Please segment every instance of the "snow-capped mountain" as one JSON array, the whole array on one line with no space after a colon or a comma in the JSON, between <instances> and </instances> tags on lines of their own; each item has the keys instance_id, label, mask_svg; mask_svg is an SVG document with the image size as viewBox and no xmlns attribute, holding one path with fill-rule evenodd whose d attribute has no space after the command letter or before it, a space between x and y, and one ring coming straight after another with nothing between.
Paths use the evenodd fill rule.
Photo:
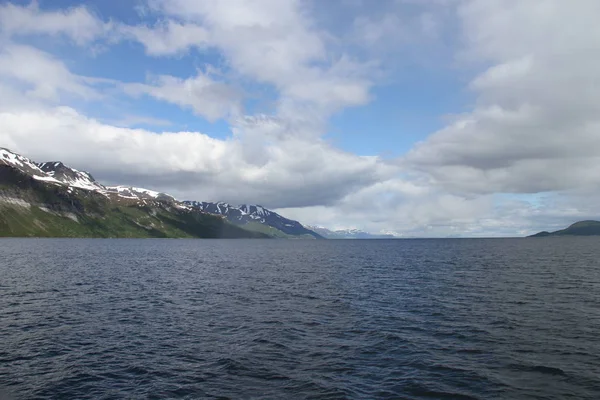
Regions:
<instances>
[{"instance_id":1,"label":"snow-capped mountain","mask_svg":"<svg viewBox=\"0 0 600 400\"><path fill-rule=\"evenodd\" d=\"M247 205L233 206L224 202L215 203L191 201L187 202L182 202L165 193L137 187L125 186L106 186L96 181L90 173L72 168L59 161L38 163L4 148L0 148L0 166L6 165L38 181L62 187L70 194L95 192L102 195L104 199L114 203L115 205L160 207L179 210L183 212L209 214L221 216L230 222L242 226L247 225L245 229L262 232L279 237L298 236L311 236L315 238L323 238L297 221L288 219L259 205ZM259 226L265 224L266 230Z\"/></svg>"},{"instance_id":2,"label":"snow-capped mountain","mask_svg":"<svg viewBox=\"0 0 600 400\"><path fill-rule=\"evenodd\" d=\"M170 202L178 202L174 197L167 194L142 188L133 187L125 186L109 186L105 188L106 192L115 194L122 198L136 200L152 200Z\"/></svg>"},{"instance_id":3,"label":"snow-capped mountain","mask_svg":"<svg viewBox=\"0 0 600 400\"><path fill-rule=\"evenodd\" d=\"M384 233L376 234L367 232L357 229L349 229L337 230L333 231L323 227L317 226L308 226L308 228L318 233L322 236L329 239L377 239L394 238L398 237L390 233Z\"/></svg>"},{"instance_id":4,"label":"snow-capped mountain","mask_svg":"<svg viewBox=\"0 0 600 400\"><path fill-rule=\"evenodd\" d=\"M275 236L268 232L259 232L234 225L219 217L197 212L168 196L158 192L139 188L115 187L107 188L98 182L88 173L69 168L60 162L36 163L7 149L0 148L0 237L77 237L158 238L267 238Z\"/></svg>"},{"instance_id":5,"label":"snow-capped mountain","mask_svg":"<svg viewBox=\"0 0 600 400\"><path fill-rule=\"evenodd\" d=\"M4 164L13 167L37 180L68 187L73 188L96 192L112 198L119 199L126 201L138 201L145 204L149 201L178 202L175 198L167 194L147 189L134 187L122 186L105 186L96 181L90 173L85 171L80 171L74 168L70 167L59 161L37 163L29 159L4 148L0 148L0 165Z\"/></svg>"},{"instance_id":6,"label":"snow-capped mountain","mask_svg":"<svg viewBox=\"0 0 600 400\"><path fill-rule=\"evenodd\" d=\"M196 210L211 214L226 216L231 220L241 221L245 220L244 214L239 208L224 202L211 202L189 201L184 201L184 204Z\"/></svg>"},{"instance_id":7,"label":"snow-capped mountain","mask_svg":"<svg viewBox=\"0 0 600 400\"><path fill-rule=\"evenodd\" d=\"M6 165L16 169L25 174L31 176L36 180L45 181L50 183L62 185L62 183L45 172L34 162L27 158L12 152L5 148L0 148L0 165Z\"/></svg>"},{"instance_id":8,"label":"snow-capped mountain","mask_svg":"<svg viewBox=\"0 0 600 400\"><path fill-rule=\"evenodd\" d=\"M57 180L70 186L86 190L99 191L103 191L107 189L95 180L89 172L81 171L66 166L61 162L44 162L44 163L35 164L49 176Z\"/></svg>"},{"instance_id":9,"label":"snow-capped mountain","mask_svg":"<svg viewBox=\"0 0 600 400\"><path fill-rule=\"evenodd\" d=\"M269 226L279 230L284 233L295 236L302 235L309 235L316 238L324 238L312 230L305 227L298 221L288 219L278 214L259 205L251 205L245 204L237 206L222 202L213 203L213 202L184 201L185 204L197 210L212 214L221 215L225 217L231 222L239 225L243 225L254 222Z\"/></svg>"}]
</instances>

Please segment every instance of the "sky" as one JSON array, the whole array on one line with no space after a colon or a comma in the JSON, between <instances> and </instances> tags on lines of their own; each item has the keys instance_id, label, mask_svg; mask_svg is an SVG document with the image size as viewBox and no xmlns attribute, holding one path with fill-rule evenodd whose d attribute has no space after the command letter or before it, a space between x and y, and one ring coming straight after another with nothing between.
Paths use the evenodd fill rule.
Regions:
<instances>
[{"instance_id":1,"label":"sky","mask_svg":"<svg viewBox=\"0 0 600 400\"><path fill-rule=\"evenodd\" d=\"M133 185L166 192L182 200L219 201L259 204L305 224L337 229L353 228L408 237L475 237L520 236L543 230L556 230L580 219L600 219L600 24L600 1L594 0L102 0L0 1L0 145L37 161L62 161L75 168L91 172L101 183Z\"/></svg>"}]
</instances>

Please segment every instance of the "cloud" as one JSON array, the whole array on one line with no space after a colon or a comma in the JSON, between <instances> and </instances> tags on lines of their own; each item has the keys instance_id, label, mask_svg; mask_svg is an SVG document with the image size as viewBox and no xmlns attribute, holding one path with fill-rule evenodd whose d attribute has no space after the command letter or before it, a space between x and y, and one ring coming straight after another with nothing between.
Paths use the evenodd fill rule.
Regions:
<instances>
[{"instance_id":1,"label":"cloud","mask_svg":"<svg viewBox=\"0 0 600 400\"><path fill-rule=\"evenodd\" d=\"M357 228L377 233L382 232L392 232L405 236L438 236L476 234L486 232L481 227L481 219L494 211L491 196L468 197L453 195L436 190L425 183L394 177L361 188L348 194L332 205L305 208L281 209L282 213L312 225L323 225L335 229Z\"/></svg>"},{"instance_id":2,"label":"cloud","mask_svg":"<svg viewBox=\"0 0 600 400\"><path fill-rule=\"evenodd\" d=\"M163 75L152 78L150 84L132 83L123 85L124 92L132 96L148 95L159 100L190 108L198 115L202 116L211 121L239 113L241 109L241 92L227 84L213 80L206 72L198 71L197 76L187 79L183 79L167 75Z\"/></svg>"},{"instance_id":3,"label":"cloud","mask_svg":"<svg viewBox=\"0 0 600 400\"><path fill-rule=\"evenodd\" d=\"M139 129L121 128L104 124L84 116L70 108L62 107L43 111L0 112L0 141L30 157L42 161L49 156L48 149L53 148L51 158L59 159L77 168L92 171L97 178L113 183L145 185L151 188L169 192L181 198L204 200L222 200L238 203L245 202L262 204L269 207L299 207L332 203L351 192L389 176L395 169L376 158L361 157L337 150L322 141L308 141L290 137L265 143L256 149L264 154L260 161L245 151L247 143L244 139L234 138L219 140L197 132L165 132L158 134ZM264 129L260 121L254 121L254 130ZM265 123L265 129L272 129Z\"/></svg>"},{"instance_id":4,"label":"cloud","mask_svg":"<svg viewBox=\"0 0 600 400\"><path fill-rule=\"evenodd\" d=\"M296 113L307 108L318 110L321 115L328 115L345 107L366 104L370 99L368 92L372 84L370 77L372 65L355 61L346 53L335 54L328 44L328 34L317 29L303 2L294 0L290 1L260 0L246 1L235 0L226 3L217 1L158 0L151 3L155 11L168 15L170 19L161 26L152 28L139 28L145 37L138 35L137 39L145 45L149 54L168 54L160 43L166 42L173 43L172 53L177 53L191 47L214 48L222 53L231 77L249 78L259 83L271 85L279 92L279 114Z\"/></svg>"},{"instance_id":5,"label":"cloud","mask_svg":"<svg viewBox=\"0 0 600 400\"><path fill-rule=\"evenodd\" d=\"M131 26L123 24L119 25L119 31L122 36L140 42L145 48L148 54L154 56L161 56L172 55L184 52L193 47L204 48L209 44L209 32L203 27L193 24L183 24L171 20L161 22L152 27L144 26Z\"/></svg>"},{"instance_id":6,"label":"cloud","mask_svg":"<svg viewBox=\"0 0 600 400\"><path fill-rule=\"evenodd\" d=\"M85 6L74 7L66 10L50 11L41 11L36 1L32 1L28 6L18 6L11 3L0 4L0 32L6 36L47 35L57 36L62 35L67 37L77 44L82 45L88 44L98 38L107 35L110 31L112 26L111 22L103 22L89 11Z\"/></svg>"},{"instance_id":7,"label":"cloud","mask_svg":"<svg viewBox=\"0 0 600 400\"><path fill-rule=\"evenodd\" d=\"M83 6L66 10L48 11L41 10L36 3L21 7L8 3L0 8L0 16L8 22L3 29L10 36L43 34L67 36L78 44L85 44L102 37L108 45L123 40L132 40L142 43L148 55L161 56L181 54L192 48L217 50L223 55L229 81L254 81L272 86L278 94L277 111L280 116L296 120L295 115L302 113L315 114L313 120L323 120L332 113L349 106L363 105L370 101L369 89L373 84L371 76L376 64L358 62L347 54L336 54L329 44L330 35L316 27L304 3L297 1L256 0L249 2L236 0L227 4L208 0L199 1L179 0L157 0L149 2L159 21L151 25L128 25L121 22L104 22L92 14ZM198 113L197 97L192 93L200 87L207 90L207 78L199 75L187 79L159 77L153 88L138 86L137 90L183 106L191 106ZM229 98L231 94L223 95L224 85L211 85L211 94ZM211 118L222 113L210 109Z\"/></svg>"},{"instance_id":8,"label":"cloud","mask_svg":"<svg viewBox=\"0 0 600 400\"><path fill-rule=\"evenodd\" d=\"M478 97L473 111L456 117L454 122L415 146L405 159L407 165L428 173L433 183L455 192L478 193L534 193L596 186L600 185L600 156L597 151L600 146L600 95L593 84L600 79L600 50L597 45L600 41L600 30L593 16L600 12L600 4L594 0L571 3L556 1L535 2L475 0L463 3L458 11L463 23L466 46L461 55L463 60L486 62L490 67L474 78L470 86Z\"/></svg>"},{"instance_id":9,"label":"cloud","mask_svg":"<svg viewBox=\"0 0 600 400\"><path fill-rule=\"evenodd\" d=\"M435 38L438 34L438 23L435 14L423 11L417 16L407 16L393 9L380 16L370 16L360 15L355 18L353 24L355 40L359 43L367 47L374 47L380 50L388 50L392 41L396 47L402 47L418 41L421 42L426 38Z\"/></svg>"},{"instance_id":10,"label":"cloud","mask_svg":"<svg viewBox=\"0 0 600 400\"><path fill-rule=\"evenodd\" d=\"M170 121L165 119L149 117L145 116L133 115L126 115L120 119L112 122L115 126L126 127L133 127L142 125L159 126L165 127L174 124Z\"/></svg>"},{"instance_id":11,"label":"cloud","mask_svg":"<svg viewBox=\"0 0 600 400\"><path fill-rule=\"evenodd\" d=\"M100 98L99 93L90 86L95 80L74 74L59 60L49 54L30 46L9 44L0 49L0 81L14 90L21 89L22 95L31 99L56 102L60 99L60 95L64 94L88 100Z\"/></svg>"},{"instance_id":12,"label":"cloud","mask_svg":"<svg viewBox=\"0 0 600 400\"><path fill-rule=\"evenodd\" d=\"M440 59L440 53L448 53L446 42L450 41L455 35L451 22L454 18L456 1L403 0L395 1L363 2L360 6L360 12L353 14L353 18L348 24L351 28L350 35L351 41L359 46L369 54L374 55L385 60L387 65L391 61L398 63L424 63L426 59Z\"/></svg>"}]
</instances>

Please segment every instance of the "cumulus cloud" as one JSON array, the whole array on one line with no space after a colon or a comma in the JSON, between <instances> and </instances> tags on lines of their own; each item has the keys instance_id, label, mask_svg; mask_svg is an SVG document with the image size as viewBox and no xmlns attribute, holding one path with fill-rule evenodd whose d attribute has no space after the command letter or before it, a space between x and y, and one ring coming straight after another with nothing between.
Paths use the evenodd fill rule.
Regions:
<instances>
[{"instance_id":1,"label":"cumulus cloud","mask_svg":"<svg viewBox=\"0 0 600 400\"><path fill-rule=\"evenodd\" d=\"M370 69L342 53L337 55L328 47L327 34L319 30L309 16L304 3L296 0L288 1L264 0L222 2L207 0L198 1L184 0L158 0L151 3L156 11L164 13L171 19L166 28L144 29L147 35L152 35L154 42L170 41L177 44L172 49L177 52L193 46L215 48L222 52L233 74L273 86L280 94L280 112L285 115L292 109L296 112L307 107L320 110L321 114L328 115L345 107L366 104L369 100L368 90L372 85L369 75ZM149 41L141 40L150 54L157 52Z\"/></svg>"},{"instance_id":2,"label":"cumulus cloud","mask_svg":"<svg viewBox=\"0 0 600 400\"><path fill-rule=\"evenodd\" d=\"M63 35L79 45L87 44L109 33L112 27L111 23L102 21L94 15L84 6L74 7L66 10L50 11L42 11L36 1L32 1L28 6L18 6L11 3L0 4L0 32L6 36L49 35L56 36Z\"/></svg>"},{"instance_id":3,"label":"cumulus cloud","mask_svg":"<svg viewBox=\"0 0 600 400\"><path fill-rule=\"evenodd\" d=\"M203 27L193 24L185 24L170 20L161 22L151 27L142 25L138 26L132 26L123 24L119 25L118 30L122 36L139 42L144 46L148 54L154 56L161 56L172 55L184 52L193 47L204 48L209 44L209 32Z\"/></svg>"},{"instance_id":4,"label":"cumulus cloud","mask_svg":"<svg viewBox=\"0 0 600 400\"><path fill-rule=\"evenodd\" d=\"M192 48L217 50L223 54L229 80L250 79L272 86L279 95L278 112L280 116L298 120L295 116L300 113L311 113L314 120L327 118L330 114L349 106L363 105L370 101L369 90L373 83L370 77L375 67L375 63L361 63L342 53L337 54L328 44L329 35L315 27L303 2L297 0L289 1L258 0L229 2L174 0L158 0L150 2L151 9L159 13L159 21L151 25L128 25L121 22L104 22L83 6L57 11L42 11L35 2L27 6L17 6L9 3L0 8L0 19L10 22L3 25L4 32L10 36L38 34L65 35L80 45L103 37L108 45L125 39L140 42L150 56L178 55ZM209 84L206 74L186 79L164 76L158 77L152 86L125 86L130 94L143 92L180 105L189 106L201 115L224 115L213 109L199 113L197 89L208 90L213 97L232 98L232 91L220 84Z\"/></svg>"},{"instance_id":5,"label":"cumulus cloud","mask_svg":"<svg viewBox=\"0 0 600 400\"><path fill-rule=\"evenodd\" d=\"M238 139L217 140L199 132L165 132L158 134L140 129L121 128L104 124L84 116L70 108L64 107L42 111L0 113L0 142L35 159L44 160L48 155L48 148L53 148L52 156L78 168L93 171L95 176L113 183L144 185L169 192L181 198L257 203L270 207L298 207L322 204L331 204L348 193L388 177L394 169L378 159L361 157L337 150L322 141L308 141L292 138L272 142L260 148L265 158L259 163L245 152L245 142ZM254 130L261 129L260 124L255 122Z\"/></svg>"},{"instance_id":6,"label":"cumulus cloud","mask_svg":"<svg viewBox=\"0 0 600 400\"><path fill-rule=\"evenodd\" d=\"M396 12L393 7L379 16L370 16L360 15L355 18L353 22L354 34L354 39L359 43L365 46L387 51L392 40L398 47L412 43L434 38L438 35L438 26L437 15L426 10L422 10L417 16L409 16Z\"/></svg>"},{"instance_id":7,"label":"cumulus cloud","mask_svg":"<svg viewBox=\"0 0 600 400\"><path fill-rule=\"evenodd\" d=\"M322 225L335 229L345 229L356 228L378 233L392 233L404 236L425 236L472 235L484 234L486 231L481 219L489 215L493 210L492 198L489 196L467 197L441 192L424 183L398 178L391 178L366 186L346 195L333 205L304 208L285 209L279 210L285 215L290 215L311 225Z\"/></svg>"},{"instance_id":8,"label":"cumulus cloud","mask_svg":"<svg viewBox=\"0 0 600 400\"><path fill-rule=\"evenodd\" d=\"M167 75L153 77L149 84L136 83L124 84L123 88L126 93L133 96L148 95L162 101L169 102L184 107L189 107L198 115L205 117L208 121L212 121L241 112L241 92L227 84L214 80L206 73L199 71L196 76L188 79L183 79Z\"/></svg>"},{"instance_id":9,"label":"cumulus cloud","mask_svg":"<svg viewBox=\"0 0 600 400\"><path fill-rule=\"evenodd\" d=\"M600 77L599 55L600 31L594 17L600 10L600 4L595 1L582 1L575 3L556 1L535 2L475 0L463 3L459 10L464 27L466 47L461 56L466 60L485 61L491 65L471 82L471 87L479 97L473 112L458 116L454 122L417 145L406 157L408 164L430 174L435 182L453 191L479 193L509 192L516 193L531 193L566 190L600 184L600 155L597 151L600 145L600 93L593 88Z\"/></svg>"},{"instance_id":10,"label":"cumulus cloud","mask_svg":"<svg viewBox=\"0 0 600 400\"><path fill-rule=\"evenodd\" d=\"M49 101L58 101L61 93L85 99L99 98L99 94L90 86L95 80L74 74L59 60L47 53L30 46L10 44L3 47L0 51L0 80L8 86L21 89L24 95L33 99Z\"/></svg>"}]
</instances>

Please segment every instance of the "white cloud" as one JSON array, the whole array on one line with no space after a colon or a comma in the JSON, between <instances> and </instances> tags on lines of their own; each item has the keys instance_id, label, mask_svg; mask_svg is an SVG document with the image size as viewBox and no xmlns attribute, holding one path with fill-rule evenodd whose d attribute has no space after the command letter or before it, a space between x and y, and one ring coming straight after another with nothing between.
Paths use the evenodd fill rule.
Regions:
<instances>
[{"instance_id":1,"label":"white cloud","mask_svg":"<svg viewBox=\"0 0 600 400\"><path fill-rule=\"evenodd\" d=\"M160 100L176 104L182 107L190 107L198 115L202 116L211 121L239 113L241 108L241 95L240 91L224 83L213 80L208 74L199 70L197 75L193 78L185 79L164 75L153 78L149 84L132 83L123 85L125 92L133 96L148 95Z\"/></svg>"},{"instance_id":2,"label":"white cloud","mask_svg":"<svg viewBox=\"0 0 600 400\"><path fill-rule=\"evenodd\" d=\"M368 52L386 60L386 64L392 60L395 62L424 63L425 59L438 59L442 50L446 41L456 33L448 29L448 22L454 18L454 11L453 2L420 0L364 2L361 7L361 12L355 15L351 23L352 28L351 33L352 41L361 46Z\"/></svg>"},{"instance_id":3,"label":"white cloud","mask_svg":"<svg viewBox=\"0 0 600 400\"><path fill-rule=\"evenodd\" d=\"M473 197L469 198L440 192L422 182L416 182L399 178L392 178L375 183L348 194L332 205L306 208L285 209L279 210L283 213L311 225L322 225L335 229L359 228L377 233L391 230L406 236L441 236L465 234L470 230L472 235L486 232L482 229L480 219L491 214L493 209L490 196Z\"/></svg>"},{"instance_id":4,"label":"white cloud","mask_svg":"<svg viewBox=\"0 0 600 400\"><path fill-rule=\"evenodd\" d=\"M526 55L526 56L503 63L492 67L476 78L471 84L472 88L479 91L502 90L507 85L514 85L516 82L528 77L531 73L534 67L534 59L532 55Z\"/></svg>"},{"instance_id":5,"label":"white cloud","mask_svg":"<svg viewBox=\"0 0 600 400\"><path fill-rule=\"evenodd\" d=\"M600 95L594 85L600 78L600 29L594 17L600 12L600 3L593 1L566 2L560 1L531 2L475 0L463 3L459 10L464 25L467 46L462 57L491 63L490 67L474 79L470 87L479 95L474 111L456 117L456 121L415 146L406 159L407 164L429 173L435 182L454 192L490 193L499 192L532 193L600 186L600 156L597 151L600 146Z\"/></svg>"},{"instance_id":6,"label":"white cloud","mask_svg":"<svg viewBox=\"0 0 600 400\"><path fill-rule=\"evenodd\" d=\"M94 80L71 73L64 63L49 54L29 46L9 44L0 50L0 80L13 89L20 89L25 96L33 99L47 101L59 101L61 93L89 100L99 98L99 94L89 85Z\"/></svg>"},{"instance_id":7,"label":"white cloud","mask_svg":"<svg viewBox=\"0 0 600 400\"><path fill-rule=\"evenodd\" d=\"M359 16L354 20L354 24L356 32L356 39L368 46L381 46L384 42L385 39L394 38L395 41L400 40L404 41L406 39L403 37L406 33L404 23L401 21L400 16L392 13L389 13L376 20L365 16Z\"/></svg>"},{"instance_id":8,"label":"white cloud","mask_svg":"<svg viewBox=\"0 0 600 400\"><path fill-rule=\"evenodd\" d=\"M108 34L112 26L110 22L103 22L89 11L85 6L74 7L67 10L51 11L41 11L36 1L32 1L28 6L18 6L11 3L0 4L0 31L3 35L12 36L39 35L64 35L80 45L88 44L98 38Z\"/></svg>"},{"instance_id":9,"label":"white cloud","mask_svg":"<svg viewBox=\"0 0 600 400\"><path fill-rule=\"evenodd\" d=\"M64 107L42 111L0 112L0 143L8 143L14 150L41 161L50 156L70 164L79 169L89 170L98 178L103 178L113 183L135 184L170 192L178 197L205 200L223 200L234 202L262 203L271 207L285 207L330 204L351 192L390 176L394 169L376 158L364 158L334 149L322 141L309 141L291 138L264 143L256 149L263 153L263 159L259 162L244 150L249 142L242 138L218 140L197 132L165 132L158 134L139 129L129 129L106 125L85 117L70 108ZM254 130L260 130L262 123L255 122Z\"/></svg>"},{"instance_id":10,"label":"white cloud","mask_svg":"<svg viewBox=\"0 0 600 400\"><path fill-rule=\"evenodd\" d=\"M174 124L170 121L165 119L149 117L145 116L133 115L127 115L123 117L116 121L112 121L111 124L122 127L133 127L141 125L160 126L164 127Z\"/></svg>"},{"instance_id":11,"label":"white cloud","mask_svg":"<svg viewBox=\"0 0 600 400\"><path fill-rule=\"evenodd\" d=\"M166 0L157 2L166 13L184 20L201 24L210 30L214 46L221 48L226 54L233 68L242 73L266 82L282 85L288 81L297 79L294 75L299 69L303 69L311 62L324 60L326 53L324 44L318 34L311 29L309 20L303 15L298 1L279 1L275 0L249 1L234 0L227 3L217 1Z\"/></svg>"},{"instance_id":12,"label":"white cloud","mask_svg":"<svg viewBox=\"0 0 600 400\"><path fill-rule=\"evenodd\" d=\"M577 55L587 51L598 51L595 45L600 39L600 30L596 23L596 17L600 11L600 3L594 0L579 0L575 2L567 2L560 0L546 0L542 2L534 2L515 0L473 0L463 2L458 10L464 28L467 47L466 51L470 56L500 62L521 57L525 54L534 53L541 56L553 56L570 54Z\"/></svg>"},{"instance_id":13,"label":"white cloud","mask_svg":"<svg viewBox=\"0 0 600 400\"><path fill-rule=\"evenodd\" d=\"M145 48L148 55L159 56L172 55L184 52L192 47L205 48L209 43L209 32L204 28L194 24L183 24L170 20L159 23L152 27L144 26L132 26L121 24L118 31L124 36L140 42Z\"/></svg>"},{"instance_id":14,"label":"white cloud","mask_svg":"<svg viewBox=\"0 0 600 400\"><path fill-rule=\"evenodd\" d=\"M143 27L145 35L153 38L152 42L138 37L146 46L147 52L151 54L161 53L152 43L173 42L173 52L181 52L187 47L216 48L223 54L232 76L237 76L273 86L280 94L280 113L288 113L291 108L303 109L308 106L326 116L344 107L364 104L369 101L368 91L372 84L369 74L372 67L354 61L344 53L336 54L328 47L327 34L319 30L300 1L255 0L251 1L221 1L159 0L153 2L154 8L181 22L168 21L168 29Z\"/></svg>"}]
</instances>

